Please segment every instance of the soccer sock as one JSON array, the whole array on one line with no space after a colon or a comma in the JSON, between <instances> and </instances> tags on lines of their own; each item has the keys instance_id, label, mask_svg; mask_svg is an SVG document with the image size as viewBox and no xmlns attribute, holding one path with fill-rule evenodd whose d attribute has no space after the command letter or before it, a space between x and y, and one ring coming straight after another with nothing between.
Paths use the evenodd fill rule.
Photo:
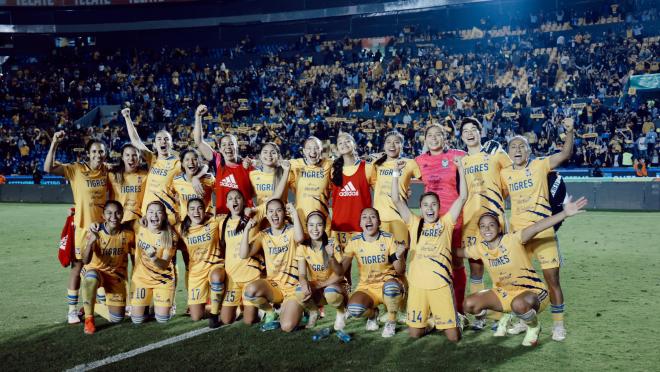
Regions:
<instances>
[{"instance_id":1,"label":"soccer sock","mask_svg":"<svg viewBox=\"0 0 660 372\"><path fill-rule=\"evenodd\" d=\"M551 314L553 322L556 325L563 325L564 321L564 314L565 304L561 303L563 304L555 305L551 305Z\"/></svg>"},{"instance_id":2,"label":"soccer sock","mask_svg":"<svg viewBox=\"0 0 660 372\"><path fill-rule=\"evenodd\" d=\"M81 292L83 300L83 306L85 314L85 318L94 317L95 300L96 292L99 282L95 272L91 272L87 272L83 278L81 285ZM69 304L71 311L71 301ZM77 303L77 294L76 296L76 305ZM75 310L75 303L74 306L73 310ZM68 298L71 298L70 294Z\"/></svg>"},{"instance_id":3,"label":"soccer sock","mask_svg":"<svg viewBox=\"0 0 660 372\"><path fill-rule=\"evenodd\" d=\"M124 317L124 315L122 314L117 314L110 312L109 313L109 321L112 323L118 323L122 321Z\"/></svg>"},{"instance_id":4,"label":"soccer sock","mask_svg":"<svg viewBox=\"0 0 660 372\"><path fill-rule=\"evenodd\" d=\"M155 314L156 321L159 323L166 323L170 318L170 314L162 315L159 314Z\"/></svg>"},{"instance_id":5,"label":"soccer sock","mask_svg":"<svg viewBox=\"0 0 660 372\"><path fill-rule=\"evenodd\" d=\"M343 307L344 297L342 293L335 288L329 287L324 289L324 296L327 304L339 310L340 308L343 313Z\"/></svg>"},{"instance_id":6,"label":"soccer sock","mask_svg":"<svg viewBox=\"0 0 660 372\"><path fill-rule=\"evenodd\" d=\"M219 313L220 308L222 300L222 296L224 289L224 282L210 282L211 302L211 308L210 313L216 315Z\"/></svg>"},{"instance_id":7,"label":"soccer sock","mask_svg":"<svg viewBox=\"0 0 660 372\"><path fill-rule=\"evenodd\" d=\"M532 309L527 312L523 314L515 313L514 313L517 317L521 319L530 327L534 328L538 326L538 320L536 310Z\"/></svg>"},{"instance_id":8,"label":"soccer sock","mask_svg":"<svg viewBox=\"0 0 660 372\"><path fill-rule=\"evenodd\" d=\"M247 294L244 294L244 297L247 302L252 306L256 307L261 310L266 312L270 312L274 310L272 306L265 297L261 296L251 296Z\"/></svg>"},{"instance_id":9,"label":"soccer sock","mask_svg":"<svg viewBox=\"0 0 660 372\"><path fill-rule=\"evenodd\" d=\"M463 305L464 300L465 296L465 291L467 283L467 277L466 268L463 266L453 269L452 275L454 294L455 304L456 308L459 313L464 314Z\"/></svg>"},{"instance_id":10,"label":"soccer sock","mask_svg":"<svg viewBox=\"0 0 660 372\"><path fill-rule=\"evenodd\" d=\"M473 277L471 275L470 280L470 294L473 294L478 292L484 290L485 287L483 281L483 277L479 278Z\"/></svg>"},{"instance_id":11,"label":"soccer sock","mask_svg":"<svg viewBox=\"0 0 660 372\"><path fill-rule=\"evenodd\" d=\"M371 309L369 309L369 313L367 313L367 308L363 305L358 303L354 303L352 304L348 304L347 309L347 310L351 317L359 318L360 317L364 316L368 317L371 313Z\"/></svg>"},{"instance_id":12,"label":"soccer sock","mask_svg":"<svg viewBox=\"0 0 660 372\"><path fill-rule=\"evenodd\" d=\"M107 306L106 301L105 291L103 287L97 287L96 294L96 303L94 306L94 312L102 317L107 320L111 322L110 317L109 310Z\"/></svg>"},{"instance_id":13,"label":"soccer sock","mask_svg":"<svg viewBox=\"0 0 660 372\"><path fill-rule=\"evenodd\" d=\"M79 310L76 308L78 307L79 299L78 290L67 289L67 295L68 311L70 312Z\"/></svg>"},{"instance_id":14,"label":"soccer sock","mask_svg":"<svg viewBox=\"0 0 660 372\"><path fill-rule=\"evenodd\" d=\"M400 287L398 284L391 282L386 282L383 287L383 301L387 310L388 314L388 321L392 322L396 321L396 316L400 306L400 302L402 297L402 292Z\"/></svg>"}]
</instances>

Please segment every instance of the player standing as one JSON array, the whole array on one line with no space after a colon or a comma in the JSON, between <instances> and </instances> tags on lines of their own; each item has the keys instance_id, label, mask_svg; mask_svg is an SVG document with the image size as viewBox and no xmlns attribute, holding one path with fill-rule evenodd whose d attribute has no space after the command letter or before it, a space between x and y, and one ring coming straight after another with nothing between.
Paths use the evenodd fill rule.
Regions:
<instances>
[{"instance_id":1,"label":"player standing","mask_svg":"<svg viewBox=\"0 0 660 372\"><path fill-rule=\"evenodd\" d=\"M259 156L260 164L249 174L249 178L256 195L256 205L261 205L271 198L284 200L288 200L288 182L290 170L290 162L282 160L278 145L272 142L269 142L263 145Z\"/></svg>"},{"instance_id":2,"label":"player standing","mask_svg":"<svg viewBox=\"0 0 660 372\"><path fill-rule=\"evenodd\" d=\"M201 199L210 211L212 207L212 196L215 179L210 173L202 173L202 166L200 163L200 155L198 151L193 149L186 149L180 153L181 173L174 177L169 187L170 193L177 202L177 221L182 221L187 215L188 201L195 198ZM193 181L197 177L196 183L200 183L202 187L202 192L195 188Z\"/></svg>"},{"instance_id":3,"label":"player standing","mask_svg":"<svg viewBox=\"0 0 660 372\"><path fill-rule=\"evenodd\" d=\"M110 185L110 194L109 199L118 201L123 207L123 222L133 221L142 218L141 209L147 182L148 172L142 162L139 150L131 144L125 144L121 150L121 158L118 164L110 168L108 178Z\"/></svg>"}]
</instances>

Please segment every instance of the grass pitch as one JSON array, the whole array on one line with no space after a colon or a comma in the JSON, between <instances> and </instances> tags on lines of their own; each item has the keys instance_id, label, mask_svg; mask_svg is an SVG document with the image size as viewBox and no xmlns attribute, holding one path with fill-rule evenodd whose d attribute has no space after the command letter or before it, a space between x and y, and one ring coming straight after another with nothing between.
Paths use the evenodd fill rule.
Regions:
<instances>
[{"instance_id":1,"label":"grass pitch","mask_svg":"<svg viewBox=\"0 0 660 372\"><path fill-rule=\"evenodd\" d=\"M362 320L349 320L346 330L354 336L350 344L341 344L334 336L316 343L311 341L312 331L304 330L286 334L277 331L262 334L257 326L233 325L102 367L106 370L162 369L171 370L213 369L236 370L240 369L403 370L421 369L498 370L657 370L657 358L660 300L657 295L660 290L660 250L657 246L659 213L589 212L566 222L559 233L565 265L561 272L566 301L567 340L561 344L550 339L551 322L549 310L540 315L544 327L538 347L521 348L522 335L493 339L491 330L476 333L466 329L462 343L451 345L442 335L434 334L415 341L408 340L404 326L399 326L398 334L390 339L381 339L380 332L366 333ZM152 321L137 327L126 321L119 325L110 325L101 319L97 321L97 334L85 337L80 326L65 325L67 269L61 268L56 258L59 235L67 209L67 205L0 204L1 269L0 312L0 358L2 370L61 370L121 353L206 326L206 321L194 323L187 317L178 315L165 326ZM177 293L177 302L181 313L185 307L185 292L180 283ZM316 328L331 327L334 314L328 310L328 315Z\"/></svg>"}]
</instances>

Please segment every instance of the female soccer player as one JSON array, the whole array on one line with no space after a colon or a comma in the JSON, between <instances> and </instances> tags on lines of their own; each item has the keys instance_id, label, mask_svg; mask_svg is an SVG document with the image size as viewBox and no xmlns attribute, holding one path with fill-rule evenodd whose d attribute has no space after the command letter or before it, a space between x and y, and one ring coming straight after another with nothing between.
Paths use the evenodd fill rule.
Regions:
<instances>
[{"instance_id":1,"label":"female soccer player","mask_svg":"<svg viewBox=\"0 0 660 372\"><path fill-rule=\"evenodd\" d=\"M140 152L136 147L131 144L125 144L121 150L121 159L118 164L110 168L108 178L110 185L110 199L118 201L123 207L123 222L133 221L142 218L141 209L144 196L148 174L146 167L142 162Z\"/></svg>"},{"instance_id":2,"label":"female soccer player","mask_svg":"<svg viewBox=\"0 0 660 372\"><path fill-rule=\"evenodd\" d=\"M489 212L499 216L501 225L504 226L504 191L499 172L504 168L511 165L511 161L505 152L499 150L492 154L482 151L481 138L481 123L475 118L469 117L462 120L460 130L462 139L468 150L468 155L462 158L462 162L468 188L468 197L463 210L462 246L466 248L477 244L479 231L478 224L479 217L483 214ZM483 262L476 260L470 260L470 293L475 293L484 289L483 278ZM472 325L473 329L480 330L485 327L486 319L480 314Z\"/></svg>"},{"instance_id":3,"label":"female soccer player","mask_svg":"<svg viewBox=\"0 0 660 372\"><path fill-rule=\"evenodd\" d=\"M337 148L339 156L332 164L332 219L331 228L339 246L343 249L353 235L360 231L359 214L364 208L371 207L372 202L369 181L374 167L358 157L355 141L351 135L341 131L337 137Z\"/></svg>"},{"instance_id":4,"label":"female soccer player","mask_svg":"<svg viewBox=\"0 0 660 372\"><path fill-rule=\"evenodd\" d=\"M249 175L250 181L256 194L256 205L264 204L268 199L272 198L284 200L288 199L288 181L290 169L290 165L289 161L282 161L278 145L272 142L268 142L262 146L259 158L260 164Z\"/></svg>"},{"instance_id":5,"label":"female soccer player","mask_svg":"<svg viewBox=\"0 0 660 372\"><path fill-rule=\"evenodd\" d=\"M107 168L105 164L107 153L105 144L97 140L90 140L85 147L89 162L61 164L55 162L55 155L58 147L65 135L64 130L54 133L49 151L44 162L44 171L57 175L64 176L70 183L74 199L75 213L74 217L75 229L75 258L72 262L67 291L68 309L67 319L69 324L79 323L78 308L78 293L80 286L80 275L82 267L81 255L86 243L86 236L93 223L99 223L103 221L103 207L107 199Z\"/></svg>"},{"instance_id":6,"label":"female soccer player","mask_svg":"<svg viewBox=\"0 0 660 372\"><path fill-rule=\"evenodd\" d=\"M467 155L464 151L447 148L445 130L438 124L433 124L426 127L424 133L424 146L426 151L415 159L420 169L425 193L434 192L439 198L440 209L438 215L445 215L459 195L458 169L453 160ZM465 290L467 282L467 276L464 263L462 258L452 255L452 282L455 299L455 304L459 313L463 313L462 305L464 300ZM453 250L461 247L462 214L455 225L451 241Z\"/></svg>"},{"instance_id":7,"label":"female soccer player","mask_svg":"<svg viewBox=\"0 0 660 372\"><path fill-rule=\"evenodd\" d=\"M184 244L183 254L187 267L188 277L187 281L188 303L191 317L195 322L203 318L207 301L210 297L211 305L209 320L209 328L216 328L220 325L219 314L224 288L225 275L224 264L224 257L219 246L220 224L222 220L207 213L207 207L204 200L200 198L194 197L187 201L187 215L180 226L180 235Z\"/></svg>"},{"instance_id":8,"label":"female soccer player","mask_svg":"<svg viewBox=\"0 0 660 372\"><path fill-rule=\"evenodd\" d=\"M146 205L146 213L139 224L135 224L135 237L136 241L135 260L131 283L131 319L135 325L144 322L146 309L150 306L153 300L156 320L160 323L166 323L170 318L170 313L173 302L176 283L175 271L173 261L176 253L177 235L168 221L166 207L160 201L153 201Z\"/></svg>"},{"instance_id":9,"label":"female soccer player","mask_svg":"<svg viewBox=\"0 0 660 372\"><path fill-rule=\"evenodd\" d=\"M245 298L253 305L266 312L262 329L266 330L275 329L279 325L284 332L291 332L298 326L303 310L296 300L295 291L298 284L298 274L296 260L296 246L304 239L304 233L297 212L291 203L286 204L286 212L293 221L293 225L287 224L285 220L285 204L278 199L272 199L266 203L266 216L271 226L265 230L260 231L252 242L248 242L248 236L244 234L241 241L240 256L243 260L254 256L261 252L265 255L267 278L257 280L246 286L244 293ZM278 325L276 319L276 314L273 308L274 304L281 304L280 321ZM258 225L257 220L251 219L246 227L248 230Z\"/></svg>"},{"instance_id":10,"label":"female soccer player","mask_svg":"<svg viewBox=\"0 0 660 372\"><path fill-rule=\"evenodd\" d=\"M398 179L400 184L398 191L402 198L407 199L410 183L412 178L420 178L421 174L420 170L416 162L411 159L405 159L401 158L401 154L404 138L399 132L394 131L385 134L384 151L384 155L374 162L375 169L371 178L371 183L374 188L374 208L378 210L379 214L383 220L381 224L381 229L392 234L396 242L404 243L407 247L409 243L408 228L398 213L391 196L392 175L397 167L397 163L401 161L405 161L405 167L401 170L402 174Z\"/></svg>"},{"instance_id":11,"label":"female soccer player","mask_svg":"<svg viewBox=\"0 0 660 372\"><path fill-rule=\"evenodd\" d=\"M245 259L241 258L240 253L241 242L245 234L247 239L252 240L255 236L246 228L249 218L244 214L245 206L245 198L239 190L235 189L228 192L226 198L226 205L229 210L229 214L220 216L220 248L225 258L226 288L221 310L221 319L223 324L231 324L236 320L238 307L243 305L243 321L247 324L253 324L259 320L257 308L249 303L243 296L244 289L247 285L260 278L262 264L258 259L251 257ZM255 221L259 222L263 216L262 207L256 207Z\"/></svg>"},{"instance_id":12,"label":"female soccer player","mask_svg":"<svg viewBox=\"0 0 660 372\"><path fill-rule=\"evenodd\" d=\"M326 220L324 215L318 210L307 215L307 229L309 237L296 247L296 257L298 264L299 285L296 289L296 297L300 305L310 313L306 328L313 328L319 316L319 307L327 304L336 308L336 316L334 324L334 330L343 330L345 326L345 308L348 295L348 286L346 280L332 271L329 265L329 257L334 256L336 260L341 260L341 255L339 247L335 247L334 242L328 239L325 229Z\"/></svg>"},{"instance_id":13,"label":"female soccer player","mask_svg":"<svg viewBox=\"0 0 660 372\"><path fill-rule=\"evenodd\" d=\"M408 284L407 316L410 336L416 338L424 336L429 314L433 314L435 329L443 330L448 340L458 342L461 337L460 321L454 301L451 264L452 250L451 240L455 226L467 197L467 188L461 165L461 158L457 157L452 160L460 173L460 194L446 214L440 215L440 198L433 192L425 192L420 199L421 218L413 214L399 194L399 183L397 179L405 168L405 162L399 162L393 176L391 185L392 191L392 200L405 223L411 236L410 265L407 276Z\"/></svg>"},{"instance_id":14,"label":"female soccer player","mask_svg":"<svg viewBox=\"0 0 660 372\"><path fill-rule=\"evenodd\" d=\"M333 272L343 277L351 264L353 257L357 258L359 274L359 283L349 300L347 307L349 315L356 317L363 317L367 318L366 330L371 331L378 330L378 307L382 302L385 306L388 314L386 323L382 333L382 337L392 337L396 331L396 317L400 307L400 302L403 296L403 285L400 279L405 274L405 246L401 244L397 245L394 241L391 234L379 230L380 222L378 211L371 207L363 209L360 218L361 233L353 237L345 248L341 262L337 261L333 256L328 258Z\"/></svg>"},{"instance_id":15,"label":"female soccer player","mask_svg":"<svg viewBox=\"0 0 660 372\"><path fill-rule=\"evenodd\" d=\"M570 201L565 204L562 212L543 219L517 232L502 234L499 217L491 213L483 214L478 221L482 240L479 244L460 249L456 252L459 256L483 260L494 283L492 289L474 294L466 298L464 308L468 313L477 314L488 309L500 312L511 313L526 323L528 327L522 346L532 346L537 345L541 327L536 315L548 305L548 291L534 269L524 246L538 234L567 218L583 212L588 201L583 197L574 202ZM500 319L495 336L505 336L507 325L511 319L511 314L507 314Z\"/></svg>"},{"instance_id":16,"label":"female soccer player","mask_svg":"<svg viewBox=\"0 0 660 372\"><path fill-rule=\"evenodd\" d=\"M178 221L182 221L188 214L187 208L189 199L198 198L202 200L206 206L211 207L213 189L215 181L213 175L206 173L199 178L203 189L202 193L197 192L193 184L193 179L200 173L202 166L200 163L200 156L196 149L186 149L180 153L181 173L174 177L169 187L174 198L178 203Z\"/></svg>"},{"instance_id":17,"label":"female soccer player","mask_svg":"<svg viewBox=\"0 0 660 372\"><path fill-rule=\"evenodd\" d=\"M230 134L226 134L222 135L219 141L219 152L214 151L209 144L204 141L204 135L202 125L202 118L209 111L205 105L199 105L195 112L195 121L193 134L195 143L204 159L208 161L213 161L216 171L216 182L215 186L216 204L216 214L226 214L229 212L227 207L224 203L228 192L232 189L239 189L244 196L247 207L253 207L254 190L250 182L249 173L253 170L252 166L244 167L238 152L238 145L236 137Z\"/></svg>"},{"instance_id":18,"label":"female soccer player","mask_svg":"<svg viewBox=\"0 0 660 372\"><path fill-rule=\"evenodd\" d=\"M90 226L86 247L82 254L83 271L82 288L82 294L85 317L84 333L93 334L96 329L94 319L95 300L97 295L97 289L102 286L105 291L105 296L109 320L114 323L122 322L124 316L126 301L126 286L128 275L128 258L134 246L134 232L126 225L122 225L123 215L123 207L118 201L108 200L105 204L103 211L104 220L102 224Z\"/></svg>"},{"instance_id":19,"label":"female soccer player","mask_svg":"<svg viewBox=\"0 0 660 372\"><path fill-rule=\"evenodd\" d=\"M561 152L540 159L529 160L531 150L526 139L521 136L516 136L510 139L508 146L508 153L513 162L512 166L503 169L501 175L503 184L508 187L511 203L511 225L512 231L518 231L552 214L548 182L548 173L572 156L574 137L573 121L570 117L562 121L565 129L565 141ZM526 244L526 249L537 258L541 265L545 281L549 288L552 317L554 322L552 336L554 341L564 341L566 334L563 320L564 312L564 300L559 278L559 269L562 262L556 234L553 228L548 228Z\"/></svg>"}]
</instances>

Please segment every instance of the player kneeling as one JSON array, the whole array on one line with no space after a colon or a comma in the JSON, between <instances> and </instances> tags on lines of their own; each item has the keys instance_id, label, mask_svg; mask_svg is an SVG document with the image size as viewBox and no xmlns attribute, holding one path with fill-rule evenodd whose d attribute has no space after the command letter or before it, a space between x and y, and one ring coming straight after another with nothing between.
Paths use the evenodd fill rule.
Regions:
<instances>
[{"instance_id":1,"label":"player kneeling","mask_svg":"<svg viewBox=\"0 0 660 372\"><path fill-rule=\"evenodd\" d=\"M349 300L347 309L350 316L367 318L366 330L371 331L378 330L378 307L382 302L385 306L388 314L386 323L382 333L382 337L392 337L396 330L396 318L403 296L404 288L400 277L404 275L405 269L405 261L403 257L405 247L402 243L397 246L391 234L381 231L378 211L373 208L365 208L362 212L360 218L360 226L363 232L353 237L346 247L340 264L334 257L328 257L333 271L338 275L343 276L350 266L354 256L357 258L359 273L359 283Z\"/></svg>"},{"instance_id":2,"label":"player kneeling","mask_svg":"<svg viewBox=\"0 0 660 372\"><path fill-rule=\"evenodd\" d=\"M570 217L582 212L587 203L586 198L581 198L575 202L566 203L562 212L539 221L524 229L513 233L503 234L497 217L490 214L483 214L479 220L479 227L482 240L481 244L458 250L459 256L475 259L482 259L494 283L492 289L479 292L466 298L464 305L466 312L477 314L490 310L508 313L500 319L495 336L504 336L509 323L513 314L527 324L527 330L522 346L533 346L537 344L541 327L536 314L546 308L549 301L547 288L534 269L526 251L524 245L541 232Z\"/></svg>"},{"instance_id":3,"label":"player kneeling","mask_svg":"<svg viewBox=\"0 0 660 372\"><path fill-rule=\"evenodd\" d=\"M106 318L113 323L121 322L124 317L126 301L126 287L128 258L131 249L134 245L134 234L132 230L121 225L123 217L123 206L115 200L110 200L105 203L103 211L103 223L93 225L89 231L87 244L82 255L82 260L84 265L82 273L82 293L85 316L84 332L91 335L96 331L94 317L95 306L100 314L107 314ZM105 304L101 303L96 306L95 302L98 287L103 287L105 291Z\"/></svg>"},{"instance_id":4,"label":"player kneeling","mask_svg":"<svg viewBox=\"0 0 660 372\"><path fill-rule=\"evenodd\" d=\"M307 217L307 230L310 237L297 247L296 254L298 263L299 279L299 285L296 289L296 297L300 305L310 313L309 320L305 328L313 328L319 316L318 307L327 304L336 308L336 317L334 325L334 330L341 331L345 326L345 308L348 295L348 285L345 278L333 272L329 265L329 257L332 256L336 259L341 259L340 250L336 249L333 241L329 241L325 232L326 224L326 217L319 211L313 211Z\"/></svg>"}]
</instances>

